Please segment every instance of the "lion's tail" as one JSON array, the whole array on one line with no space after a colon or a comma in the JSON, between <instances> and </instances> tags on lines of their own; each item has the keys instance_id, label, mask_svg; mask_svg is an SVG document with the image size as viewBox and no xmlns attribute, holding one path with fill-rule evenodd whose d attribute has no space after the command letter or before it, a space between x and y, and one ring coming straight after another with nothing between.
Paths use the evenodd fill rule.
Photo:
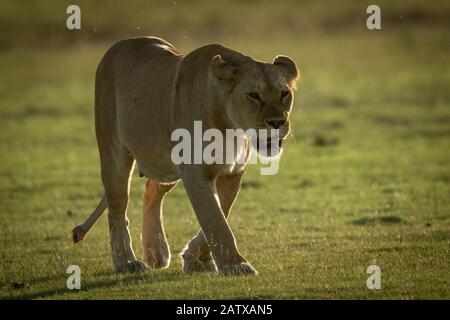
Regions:
<instances>
[{"instance_id":1,"label":"lion's tail","mask_svg":"<svg viewBox=\"0 0 450 320\"><path fill-rule=\"evenodd\" d=\"M104 195L96 208L93 212L86 220L84 223L77 226L72 230L73 242L77 243L83 240L87 234L94 225L103 214L106 210L108 206L106 195Z\"/></svg>"}]
</instances>

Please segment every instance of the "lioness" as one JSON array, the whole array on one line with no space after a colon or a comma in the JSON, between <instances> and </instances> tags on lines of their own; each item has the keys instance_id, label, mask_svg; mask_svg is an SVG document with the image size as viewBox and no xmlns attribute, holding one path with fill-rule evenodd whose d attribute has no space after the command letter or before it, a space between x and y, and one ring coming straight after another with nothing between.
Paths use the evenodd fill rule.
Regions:
<instances>
[{"instance_id":1,"label":"lioness","mask_svg":"<svg viewBox=\"0 0 450 320\"><path fill-rule=\"evenodd\" d=\"M264 63L217 44L204 46L184 56L169 43L156 37L142 37L120 41L109 49L99 64L96 75L95 96L95 125L101 165L101 174L105 195L94 212L84 223L73 230L73 242L81 241L105 210L109 209L108 217L113 267L116 272L141 271L147 266L137 259L133 250L128 226L127 209L129 198L131 176L135 162L141 175L148 178L144 197L142 242L145 262L152 267L164 268L169 265L171 256L162 221L162 206L164 195L182 180L201 227L200 231L187 245L182 254L184 272L204 271L219 272L225 275L257 274L257 272L238 251L235 239L226 219L241 185L247 164L174 164L171 160L171 153L174 143L171 139L171 133L177 128L185 128L192 133L194 121L202 121L204 128L216 128L223 132L228 128L279 128L280 145L290 131L289 116L293 101L293 91L299 75L295 62L285 56L277 56L272 63ZM236 150L236 154L250 154L251 144L241 145L241 150Z\"/></svg>"}]
</instances>

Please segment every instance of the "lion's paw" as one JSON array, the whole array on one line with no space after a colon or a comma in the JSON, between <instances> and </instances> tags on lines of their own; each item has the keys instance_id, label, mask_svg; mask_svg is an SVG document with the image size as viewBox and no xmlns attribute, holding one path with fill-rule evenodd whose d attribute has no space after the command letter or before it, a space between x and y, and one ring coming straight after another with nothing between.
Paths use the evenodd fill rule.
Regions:
<instances>
[{"instance_id":1,"label":"lion's paw","mask_svg":"<svg viewBox=\"0 0 450 320\"><path fill-rule=\"evenodd\" d=\"M170 265L171 256L170 254L170 250L167 244L165 245L161 245L157 248L153 248L151 249L149 248L143 250L145 250L144 257L146 262L150 267L159 269L166 268Z\"/></svg>"},{"instance_id":2,"label":"lion's paw","mask_svg":"<svg viewBox=\"0 0 450 320\"><path fill-rule=\"evenodd\" d=\"M248 262L239 262L241 263L225 265L220 268L220 273L226 276L232 276L251 275L256 275L258 274L257 270L252 267Z\"/></svg>"},{"instance_id":3,"label":"lion's paw","mask_svg":"<svg viewBox=\"0 0 450 320\"><path fill-rule=\"evenodd\" d=\"M145 263L139 260L131 260L133 261L128 261L124 264L118 265L114 267L114 271L120 273L125 273L129 272L133 273L142 272L146 269L146 267Z\"/></svg>"},{"instance_id":4,"label":"lion's paw","mask_svg":"<svg viewBox=\"0 0 450 320\"><path fill-rule=\"evenodd\" d=\"M187 273L204 272L218 272L218 270L216 264L212 258L207 260L199 260L198 258L182 256L183 260L183 272Z\"/></svg>"}]
</instances>

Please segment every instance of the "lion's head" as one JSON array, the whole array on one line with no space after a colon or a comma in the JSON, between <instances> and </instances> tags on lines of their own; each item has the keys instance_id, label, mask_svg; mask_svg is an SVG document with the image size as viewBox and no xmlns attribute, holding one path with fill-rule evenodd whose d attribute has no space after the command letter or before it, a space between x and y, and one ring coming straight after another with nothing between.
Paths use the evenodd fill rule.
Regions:
<instances>
[{"instance_id":1,"label":"lion's head","mask_svg":"<svg viewBox=\"0 0 450 320\"><path fill-rule=\"evenodd\" d=\"M294 61L286 56L276 56L272 63L264 63L239 54L225 56L217 55L213 57L210 63L210 76L214 85L219 93L220 104L225 108L226 114L234 128L240 128L244 130L253 129L257 130L262 129L279 129L278 141L267 140L267 147L276 151L269 156L277 156L281 151L282 143L289 133L290 129L290 114L293 103L293 93L296 88L296 83L299 77L299 72Z\"/></svg>"}]
</instances>

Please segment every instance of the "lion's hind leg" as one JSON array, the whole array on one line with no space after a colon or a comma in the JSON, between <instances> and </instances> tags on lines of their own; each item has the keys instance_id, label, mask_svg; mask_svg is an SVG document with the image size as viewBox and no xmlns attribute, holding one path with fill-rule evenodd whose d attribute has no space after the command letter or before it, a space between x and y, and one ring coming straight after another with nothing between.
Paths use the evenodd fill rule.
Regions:
<instances>
[{"instance_id":1,"label":"lion's hind leg","mask_svg":"<svg viewBox=\"0 0 450 320\"><path fill-rule=\"evenodd\" d=\"M169 266L171 258L170 250L164 229L163 222L163 215L162 208L164 196L177 184L175 183L165 184L159 183L153 180L148 180L146 184L146 190L144 195L143 212L143 222L142 241L144 260L149 266L156 268L165 268Z\"/></svg>"},{"instance_id":2,"label":"lion's hind leg","mask_svg":"<svg viewBox=\"0 0 450 320\"><path fill-rule=\"evenodd\" d=\"M136 272L145 270L145 264L137 259L132 248L132 241L128 225L127 210L129 200L131 173L134 166L134 157L121 145L112 146L109 150L106 148L101 148L101 173L107 199L109 211L108 216L110 238L110 242L112 251L113 269L117 272ZM112 153L106 157L107 152Z\"/></svg>"}]
</instances>

